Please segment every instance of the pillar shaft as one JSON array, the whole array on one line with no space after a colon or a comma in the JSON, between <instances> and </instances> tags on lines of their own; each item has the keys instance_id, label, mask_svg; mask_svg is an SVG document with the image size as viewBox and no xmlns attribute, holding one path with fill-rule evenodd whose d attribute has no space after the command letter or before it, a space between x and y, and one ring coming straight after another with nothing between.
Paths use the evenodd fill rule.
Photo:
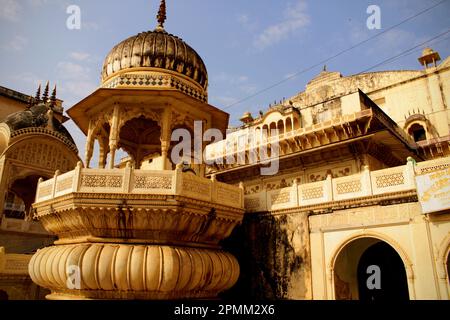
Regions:
<instances>
[{"instance_id":1,"label":"pillar shaft","mask_svg":"<svg viewBox=\"0 0 450 320\"><path fill-rule=\"evenodd\" d=\"M109 140L110 154L110 161L109 168L113 170L115 163L115 155L117 148L118 150L119 137L120 131L119 133L120 110L120 106L117 102L114 106L114 108L112 122Z\"/></svg>"}]
</instances>

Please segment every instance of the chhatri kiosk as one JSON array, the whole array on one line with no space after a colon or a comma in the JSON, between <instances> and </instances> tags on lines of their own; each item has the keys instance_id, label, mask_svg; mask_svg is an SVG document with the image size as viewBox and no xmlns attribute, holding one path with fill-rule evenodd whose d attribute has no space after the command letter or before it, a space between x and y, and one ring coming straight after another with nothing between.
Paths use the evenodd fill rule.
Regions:
<instances>
[{"instance_id":1,"label":"chhatri kiosk","mask_svg":"<svg viewBox=\"0 0 450 320\"><path fill-rule=\"evenodd\" d=\"M224 132L228 123L229 115L207 103L207 70L200 56L182 40L164 30L166 1L162 1L158 17L159 26L154 30L133 36L114 47L105 59L100 88L69 110L68 114L87 136L85 166L80 162L74 170L64 174L56 172L54 178L38 184L34 216L41 221L44 227L59 237L53 246L39 250L33 257L29 265L29 272L34 282L52 291L48 299L169 299L214 298L221 292L232 287L239 277L239 264L232 255L221 250L220 241L226 238L242 220L244 211L243 189L205 178L204 166L199 165L187 171L185 165L171 163L170 154L174 145L171 141L172 132L178 128L194 132L194 121L201 121L203 129L217 128ZM129 154L130 161L118 168L116 154L120 148ZM98 168L90 168L95 141L99 144Z\"/></svg>"}]
</instances>

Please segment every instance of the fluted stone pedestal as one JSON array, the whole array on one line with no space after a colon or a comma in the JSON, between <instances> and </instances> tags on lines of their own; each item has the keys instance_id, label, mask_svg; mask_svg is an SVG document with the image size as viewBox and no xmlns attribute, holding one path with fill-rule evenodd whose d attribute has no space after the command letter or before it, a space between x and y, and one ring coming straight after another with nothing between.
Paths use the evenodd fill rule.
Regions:
<instances>
[{"instance_id":1,"label":"fluted stone pedestal","mask_svg":"<svg viewBox=\"0 0 450 320\"><path fill-rule=\"evenodd\" d=\"M30 261L29 271L34 283L51 290L50 299L201 299L216 298L219 293L232 287L239 277L239 265L234 257L220 249L219 242L230 235L235 226L241 222L243 215L243 196L242 189L179 171L144 171L130 169L96 170L79 168L74 171L39 184L35 216L40 219L46 229L58 235L59 239L54 246L39 250ZM156 185L150 181L154 179L165 183ZM142 191L143 181L147 181L147 189Z\"/></svg>"},{"instance_id":2,"label":"fluted stone pedestal","mask_svg":"<svg viewBox=\"0 0 450 320\"><path fill-rule=\"evenodd\" d=\"M92 299L149 299L156 300L165 299L214 298L219 293L232 287L239 277L239 266L235 258L230 254L217 250L162 246L127 245L105 244L90 244L65 245L46 248L38 252L32 259L30 265L30 275L37 284L52 290L49 299L73 298ZM68 288L78 285L80 289L72 290ZM68 268L72 273L67 277ZM77 280L78 272L81 277Z\"/></svg>"}]
</instances>

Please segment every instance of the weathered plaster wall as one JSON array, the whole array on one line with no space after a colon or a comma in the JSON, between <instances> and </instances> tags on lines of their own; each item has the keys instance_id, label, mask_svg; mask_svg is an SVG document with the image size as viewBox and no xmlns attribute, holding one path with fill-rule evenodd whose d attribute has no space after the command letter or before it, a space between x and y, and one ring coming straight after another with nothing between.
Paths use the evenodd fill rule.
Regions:
<instances>
[{"instance_id":1,"label":"weathered plaster wall","mask_svg":"<svg viewBox=\"0 0 450 320\"><path fill-rule=\"evenodd\" d=\"M235 288L229 293L230 297L261 299L312 299L311 284L311 272L308 219L305 213L292 212L281 215L263 214L258 215L248 214L243 223L225 243L238 259L241 267L241 277Z\"/></svg>"}]
</instances>

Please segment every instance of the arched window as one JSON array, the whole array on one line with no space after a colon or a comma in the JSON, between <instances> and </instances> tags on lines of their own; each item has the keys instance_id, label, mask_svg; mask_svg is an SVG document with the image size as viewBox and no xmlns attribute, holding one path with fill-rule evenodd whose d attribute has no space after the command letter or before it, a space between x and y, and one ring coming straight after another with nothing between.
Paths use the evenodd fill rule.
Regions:
<instances>
[{"instance_id":1,"label":"arched window","mask_svg":"<svg viewBox=\"0 0 450 320\"><path fill-rule=\"evenodd\" d=\"M282 133L283 135L285 130L284 125L284 124L283 120L279 120L277 124L277 128L279 132L280 136Z\"/></svg>"},{"instance_id":2,"label":"arched window","mask_svg":"<svg viewBox=\"0 0 450 320\"><path fill-rule=\"evenodd\" d=\"M274 130L277 130L277 124L274 122L273 121L270 125L270 131L269 136L272 136Z\"/></svg>"},{"instance_id":3,"label":"arched window","mask_svg":"<svg viewBox=\"0 0 450 320\"><path fill-rule=\"evenodd\" d=\"M261 131L260 127L257 127L254 132L255 136L254 138L254 142L257 142L255 143L260 144L261 140Z\"/></svg>"},{"instance_id":4,"label":"arched window","mask_svg":"<svg viewBox=\"0 0 450 320\"><path fill-rule=\"evenodd\" d=\"M286 121L286 132L288 132L292 131L293 125L292 127L292 122L291 118L287 118Z\"/></svg>"},{"instance_id":5,"label":"arched window","mask_svg":"<svg viewBox=\"0 0 450 320\"><path fill-rule=\"evenodd\" d=\"M267 137L268 138L270 134L269 132L269 128L267 124L266 123L263 127L262 138L263 138L263 142L267 141Z\"/></svg>"},{"instance_id":6,"label":"arched window","mask_svg":"<svg viewBox=\"0 0 450 320\"><path fill-rule=\"evenodd\" d=\"M421 125L417 123L415 123L409 128L408 132L416 142L427 140L425 128Z\"/></svg>"},{"instance_id":7,"label":"arched window","mask_svg":"<svg viewBox=\"0 0 450 320\"><path fill-rule=\"evenodd\" d=\"M296 130L300 129L300 123L298 118L294 118L294 130Z\"/></svg>"}]
</instances>

